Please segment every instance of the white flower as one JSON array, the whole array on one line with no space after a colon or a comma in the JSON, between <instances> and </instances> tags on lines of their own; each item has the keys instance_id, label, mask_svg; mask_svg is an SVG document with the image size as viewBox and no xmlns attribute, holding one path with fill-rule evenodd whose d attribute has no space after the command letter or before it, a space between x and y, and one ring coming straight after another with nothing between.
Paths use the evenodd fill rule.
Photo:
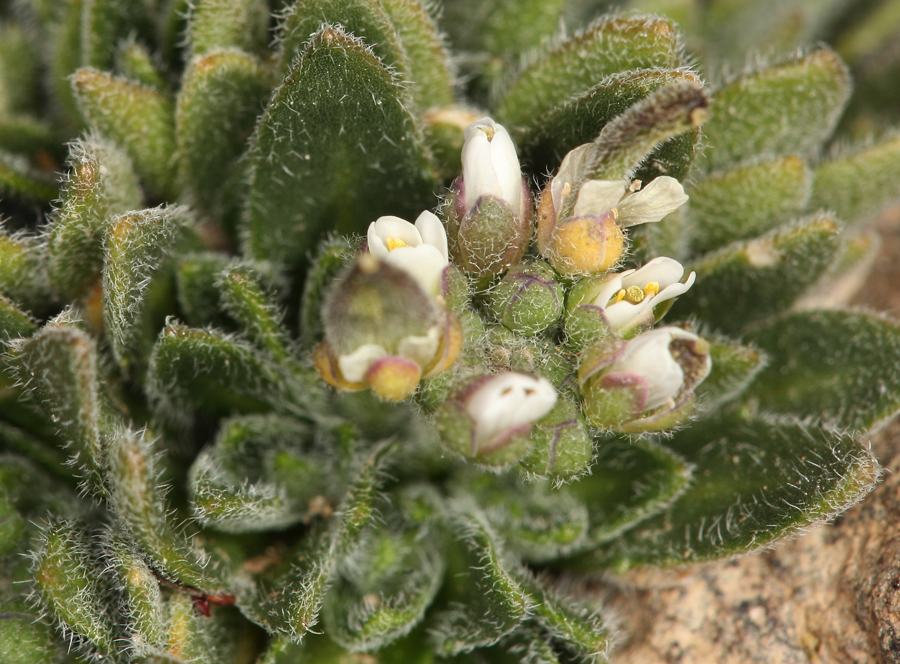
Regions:
<instances>
[{"instance_id":1,"label":"white flower","mask_svg":"<svg viewBox=\"0 0 900 664\"><path fill-rule=\"evenodd\" d=\"M682 340L695 344L703 344L702 340L696 335L676 327L663 327L640 334L628 342L623 355L610 366L606 374L607 379L616 374L635 377L646 384L646 400L642 407L644 411L652 410L664 405L674 406L676 398L680 393L685 382L685 366L673 353L669 346L676 340ZM706 353L701 367L690 367L695 374L691 379L691 384L699 383L709 372L712 365Z\"/></svg>"},{"instance_id":2,"label":"white flower","mask_svg":"<svg viewBox=\"0 0 900 664\"><path fill-rule=\"evenodd\" d=\"M513 372L508 372L488 377L469 394L465 401L465 408L475 425L474 440L479 441L486 441L518 427L533 423L548 413L556 403L557 394L551 383L544 378Z\"/></svg>"},{"instance_id":3,"label":"white flower","mask_svg":"<svg viewBox=\"0 0 900 664\"><path fill-rule=\"evenodd\" d=\"M639 269L634 269L611 275L591 303L603 309L608 323L617 332L626 331L637 325L649 324L653 322L653 309L661 303L681 295L693 285L697 273L691 272L686 281L681 283L684 269L679 262L667 257L659 257L653 259Z\"/></svg>"},{"instance_id":4,"label":"white flower","mask_svg":"<svg viewBox=\"0 0 900 664\"><path fill-rule=\"evenodd\" d=\"M465 131L462 157L463 179L465 198L470 208L481 196L490 195L506 202L517 216L523 216L523 183L521 171L515 147L506 129L489 118L483 118L471 124Z\"/></svg>"},{"instance_id":5,"label":"white flower","mask_svg":"<svg viewBox=\"0 0 900 664\"><path fill-rule=\"evenodd\" d=\"M641 190L639 181L627 186L623 181L589 180L580 182L586 166L585 162L590 155L591 144L585 144L569 152L563 160L559 172L550 185L553 207L558 216L569 202L570 195L577 190L577 196L571 216L576 217L601 215L615 208L617 215L617 224L622 228L659 221L686 202L689 198L678 181L668 176L657 177Z\"/></svg>"},{"instance_id":6,"label":"white flower","mask_svg":"<svg viewBox=\"0 0 900 664\"><path fill-rule=\"evenodd\" d=\"M439 295L441 291L441 281L444 268L449 264L448 245L446 233L440 220L428 210L419 215L414 225L400 218L393 216L384 216L369 225L367 236L369 252L378 259L404 270L415 278L430 295Z\"/></svg>"},{"instance_id":7,"label":"white flower","mask_svg":"<svg viewBox=\"0 0 900 664\"><path fill-rule=\"evenodd\" d=\"M364 344L348 354L338 356L337 363L343 378L347 381L353 383L359 383L363 382L369 369L378 361L393 354L382 346L377 344ZM406 337L400 341L395 355L413 361L421 368L427 368L432 364L441 342L441 331L439 326L432 326L425 336L412 336Z\"/></svg>"}]
</instances>

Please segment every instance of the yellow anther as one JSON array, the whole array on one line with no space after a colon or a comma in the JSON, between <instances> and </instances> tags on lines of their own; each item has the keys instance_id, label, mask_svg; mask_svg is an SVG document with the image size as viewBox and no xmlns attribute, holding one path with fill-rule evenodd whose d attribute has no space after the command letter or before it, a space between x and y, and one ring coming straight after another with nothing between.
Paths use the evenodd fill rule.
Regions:
<instances>
[{"instance_id":1,"label":"yellow anther","mask_svg":"<svg viewBox=\"0 0 900 664\"><path fill-rule=\"evenodd\" d=\"M572 189L571 183L567 182L566 182L563 187L561 191L561 196L563 197L567 196L571 193Z\"/></svg>"},{"instance_id":2,"label":"yellow anther","mask_svg":"<svg viewBox=\"0 0 900 664\"><path fill-rule=\"evenodd\" d=\"M650 282L643 287L644 296L653 296L659 293L660 288L658 282Z\"/></svg>"},{"instance_id":3,"label":"yellow anther","mask_svg":"<svg viewBox=\"0 0 900 664\"><path fill-rule=\"evenodd\" d=\"M624 289L620 289L611 299L607 306L620 302L625 298L626 292Z\"/></svg>"},{"instance_id":4,"label":"yellow anther","mask_svg":"<svg viewBox=\"0 0 900 664\"><path fill-rule=\"evenodd\" d=\"M386 241L386 245L389 252L401 247L409 246L403 240L396 238L388 237Z\"/></svg>"},{"instance_id":5,"label":"yellow anther","mask_svg":"<svg viewBox=\"0 0 900 664\"><path fill-rule=\"evenodd\" d=\"M624 299L633 304L637 304L643 301L645 297L644 290L637 286L629 286L625 291Z\"/></svg>"},{"instance_id":6,"label":"yellow anther","mask_svg":"<svg viewBox=\"0 0 900 664\"><path fill-rule=\"evenodd\" d=\"M495 134L494 128L490 126L482 126L478 128L486 135L489 142L491 142Z\"/></svg>"}]
</instances>

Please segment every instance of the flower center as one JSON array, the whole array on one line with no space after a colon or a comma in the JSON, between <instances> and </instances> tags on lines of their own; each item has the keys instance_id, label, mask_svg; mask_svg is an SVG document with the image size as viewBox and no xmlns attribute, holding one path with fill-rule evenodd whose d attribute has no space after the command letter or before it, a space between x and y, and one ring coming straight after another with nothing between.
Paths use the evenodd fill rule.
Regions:
<instances>
[{"instance_id":1,"label":"flower center","mask_svg":"<svg viewBox=\"0 0 900 664\"><path fill-rule=\"evenodd\" d=\"M626 289L620 289L611 299L607 306L621 302L626 301L632 304L639 304L647 297L656 295L659 291L659 286L658 282L650 282L643 288L636 286L631 286Z\"/></svg>"},{"instance_id":2,"label":"flower center","mask_svg":"<svg viewBox=\"0 0 900 664\"><path fill-rule=\"evenodd\" d=\"M388 237L385 243L389 252L394 250L398 248L408 246L403 240L396 238Z\"/></svg>"}]
</instances>

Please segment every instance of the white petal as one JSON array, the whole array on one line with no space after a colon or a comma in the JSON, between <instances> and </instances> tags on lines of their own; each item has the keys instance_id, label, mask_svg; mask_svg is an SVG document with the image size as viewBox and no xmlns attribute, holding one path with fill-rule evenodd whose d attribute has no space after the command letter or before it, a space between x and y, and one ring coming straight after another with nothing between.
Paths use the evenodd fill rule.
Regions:
<instances>
[{"instance_id":1,"label":"white petal","mask_svg":"<svg viewBox=\"0 0 900 664\"><path fill-rule=\"evenodd\" d=\"M428 244L424 244L417 247L400 247L390 252L385 261L413 276L426 292L435 296L440 294L442 273L447 263L436 247Z\"/></svg>"},{"instance_id":2,"label":"white petal","mask_svg":"<svg viewBox=\"0 0 900 664\"><path fill-rule=\"evenodd\" d=\"M619 273L612 273L599 292L590 303L591 304L605 309L610 300L618 291L622 289L623 279L624 278L634 272L634 270L629 270Z\"/></svg>"},{"instance_id":3,"label":"white petal","mask_svg":"<svg viewBox=\"0 0 900 664\"><path fill-rule=\"evenodd\" d=\"M623 371L644 377L648 385L648 396L647 409L653 409L665 403L677 395L684 381L683 371L669 349L670 342L677 337L697 338L696 336L676 328L666 327L645 332L629 341L624 354L609 370L614 371Z\"/></svg>"},{"instance_id":4,"label":"white petal","mask_svg":"<svg viewBox=\"0 0 900 664\"><path fill-rule=\"evenodd\" d=\"M415 226L419 232L424 243L431 245L437 248L442 255L445 265L449 262L448 243L446 232L442 223L437 216L429 211L423 211L416 220Z\"/></svg>"},{"instance_id":5,"label":"white petal","mask_svg":"<svg viewBox=\"0 0 900 664\"><path fill-rule=\"evenodd\" d=\"M376 222L371 222L367 231L367 237L368 251L374 256L380 260L384 260L388 256L389 252L384 239L379 236L376 225Z\"/></svg>"},{"instance_id":6,"label":"white petal","mask_svg":"<svg viewBox=\"0 0 900 664\"><path fill-rule=\"evenodd\" d=\"M485 130L493 131L493 121L486 118L473 123L464 132L465 141L462 150L462 165L466 202L471 207L481 195L490 194L501 198L503 193L492 163L491 154L491 145Z\"/></svg>"},{"instance_id":7,"label":"white petal","mask_svg":"<svg viewBox=\"0 0 900 664\"><path fill-rule=\"evenodd\" d=\"M351 353L344 355L338 357L338 366L343 377L350 382L361 382L364 378L366 373L371 365L389 353L381 346L376 344L364 344Z\"/></svg>"},{"instance_id":8,"label":"white petal","mask_svg":"<svg viewBox=\"0 0 900 664\"><path fill-rule=\"evenodd\" d=\"M396 216L382 216L370 226L370 232L374 225L374 233L385 242L390 238L400 240L410 246L417 246L422 244L422 238L416 227L412 224Z\"/></svg>"},{"instance_id":9,"label":"white petal","mask_svg":"<svg viewBox=\"0 0 900 664\"><path fill-rule=\"evenodd\" d=\"M551 410L557 399L556 389L546 379L513 372L508 372L491 377L468 398L467 411L476 424L476 437L481 440L486 440L510 428L533 422L539 419Z\"/></svg>"},{"instance_id":10,"label":"white petal","mask_svg":"<svg viewBox=\"0 0 900 664\"><path fill-rule=\"evenodd\" d=\"M398 355L414 361L421 367L426 367L430 365L434 359L436 353L440 344L440 327L434 326L428 330L427 336L409 336L402 339L398 346Z\"/></svg>"},{"instance_id":11,"label":"white petal","mask_svg":"<svg viewBox=\"0 0 900 664\"><path fill-rule=\"evenodd\" d=\"M689 290L695 281L696 277L696 273L692 271L684 283L677 282L662 289L657 295L653 297L653 306L670 299L679 296Z\"/></svg>"},{"instance_id":12,"label":"white petal","mask_svg":"<svg viewBox=\"0 0 900 664\"><path fill-rule=\"evenodd\" d=\"M644 302L637 305L624 300L605 307L604 312L606 318L613 330L618 331L623 329L645 310Z\"/></svg>"},{"instance_id":13,"label":"white petal","mask_svg":"<svg viewBox=\"0 0 900 664\"><path fill-rule=\"evenodd\" d=\"M506 129L500 125L495 123L494 128L495 133L491 141L491 161L502 193L502 197L519 216L523 215L522 204L522 175L516 149Z\"/></svg>"},{"instance_id":14,"label":"white petal","mask_svg":"<svg viewBox=\"0 0 900 664\"><path fill-rule=\"evenodd\" d=\"M644 188L625 198L618 206L619 214L618 224L624 228L645 223L658 222L671 212L685 203L689 198L684 192L682 185L676 180L668 176L660 176L653 180Z\"/></svg>"},{"instance_id":15,"label":"white petal","mask_svg":"<svg viewBox=\"0 0 900 664\"><path fill-rule=\"evenodd\" d=\"M573 216L600 215L617 206L625 192L625 184L620 181L589 180L583 183L578 192L578 197L574 209Z\"/></svg>"},{"instance_id":16,"label":"white petal","mask_svg":"<svg viewBox=\"0 0 900 664\"><path fill-rule=\"evenodd\" d=\"M657 257L647 263L628 277L623 280L624 287L635 286L643 288L650 282L657 282L661 290L680 281L684 272L683 266L676 260L666 257Z\"/></svg>"},{"instance_id":17,"label":"white petal","mask_svg":"<svg viewBox=\"0 0 900 664\"><path fill-rule=\"evenodd\" d=\"M565 203L562 192L566 184L570 184L570 192L574 190L583 177L585 160L592 152L593 145L588 143L571 150L563 159L558 173L554 178L551 184L551 194L554 208L557 214Z\"/></svg>"}]
</instances>

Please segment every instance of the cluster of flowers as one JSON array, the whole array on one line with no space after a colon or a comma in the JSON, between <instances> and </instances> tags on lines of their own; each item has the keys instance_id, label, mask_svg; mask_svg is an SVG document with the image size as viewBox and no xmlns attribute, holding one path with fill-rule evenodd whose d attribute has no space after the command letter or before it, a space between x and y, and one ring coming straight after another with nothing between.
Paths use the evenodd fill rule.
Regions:
<instances>
[{"instance_id":1,"label":"cluster of flowers","mask_svg":"<svg viewBox=\"0 0 900 664\"><path fill-rule=\"evenodd\" d=\"M696 274L684 275L684 268L672 258L657 257L638 269L614 272L626 249L625 227L659 221L688 200L679 181L661 175L642 188L640 183L592 179L592 143L571 150L534 205L509 133L488 117L467 127L462 155L463 175L454 183L439 216L425 210L413 224L394 216L381 217L368 227L367 248L332 287L323 311L325 338L316 351L316 366L323 379L340 390L372 389L383 400L405 400L416 392L421 380L446 372L464 352L464 329L451 303L460 284L475 283L499 323L525 335L543 332L564 316L564 344L570 353L578 353L577 378L585 419L596 428L628 432L664 430L680 423L690 412L695 388L710 372L709 346L701 337L677 327L653 328L677 296L691 288ZM453 448L475 458L478 451L503 448L512 439L527 436L533 423L547 415L557 402L557 390L546 378L511 371L461 372L444 405L462 425L451 428L459 440L449 442ZM538 258L523 262L535 231Z\"/></svg>"}]
</instances>

